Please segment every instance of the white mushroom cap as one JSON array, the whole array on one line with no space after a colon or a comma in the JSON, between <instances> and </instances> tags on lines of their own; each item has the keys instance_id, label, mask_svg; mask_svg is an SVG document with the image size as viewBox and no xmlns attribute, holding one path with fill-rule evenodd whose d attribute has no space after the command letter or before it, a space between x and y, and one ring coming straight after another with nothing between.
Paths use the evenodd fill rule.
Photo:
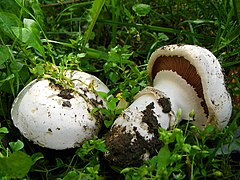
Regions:
<instances>
[{"instance_id":1,"label":"white mushroom cap","mask_svg":"<svg viewBox=\"0 0 240 180\"><path fill-rule=\"evenodd\" d=\"M83 72L75 71L72 72L68 71L67 75L72 81L77 92L69 90L70 89L65 90L46 79L35 80L30 83L19 93L12 106L11 114L14 124L26 138L43 147L59 150L80 146L84 141L90 139L99 132L101 125L101 114L93 115L90 110L97 106L102 107L104 104L103 100L90 90L92 89L96 91L109 92L108 88L97 78L89 74Z\"/></svg>"},{"instance_id":2,"label":"white mushroom cap","mask_svg":"<svg viewBox=\"0 0 240 180\"><path fill-rule=\"evenodd\" d=\"M148 69L149 75L151 80L154 80L158 72L164 70L173 71L185 79L187 83L191 85L196 92L199 98L203 99L201 106L203 107L205 114L202 114L203 119L195 119L195 124L201 128L205 127L208 123L214 124L220 129L224 128L227 124L231 116L232 110L232 105L230 96L226 89L224 81L224 76L219 62L217 58L208 50L204 48L198 46L192 45L167 45L156 50L151 56L148 65ZM199 109L194 109L197 114ZM154 81L153 86L158 82ZM182 102L183 104L188 102ZM204 117L207 117L206 121Z\"/></svg>"},{"instance_id":3,"label":"white mushroom cap","mask_svg":"<svg viewBox=\"0 0 240 180\"><path fill-rule=\"evenodd\" d=\"M106 144L108 151L105 156L111 163L122 167L139 165L143 162L151 157L156 154L160 147L162 143L158 140L159 136L158 129L161 127L165 129L169 128L171 122L175 122L175 116L171 109L171 104L165 94L156 89L152 87L147 87L135 96L135 101L125 110L122 113L115 121L109 132L107 133L106 138Z\"/></svg>"}]
</instances>

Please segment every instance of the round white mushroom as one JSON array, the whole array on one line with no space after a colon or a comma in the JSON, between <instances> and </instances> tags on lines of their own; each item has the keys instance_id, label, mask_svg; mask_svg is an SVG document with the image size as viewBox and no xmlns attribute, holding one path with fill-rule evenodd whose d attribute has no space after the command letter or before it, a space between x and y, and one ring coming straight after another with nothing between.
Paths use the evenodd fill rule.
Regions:
<instances>
[{"instance_id":1,"label":"round white mushroom","mask_svg":"<svg viewBox=\"0 0 240 180\"><path fill-rule=\"evenodd\" d=\"M101 127L102 121L101 113L90 113L96 107L104 107L105 105L104 100L96 94L97 90L108 94L109 90L104 83L94 76L91 75L84 72L74 71L67 71L66 76L73 84L75 90L69 89L65 89L61 86L53 84L50 80L44 79L34 80L30 83L19 93L12 106L11 115L14 124L26 138L43 147L59 150L76 147L80 146L84 141L92 138L97 135Z\"/></svg>"}]
</instances>

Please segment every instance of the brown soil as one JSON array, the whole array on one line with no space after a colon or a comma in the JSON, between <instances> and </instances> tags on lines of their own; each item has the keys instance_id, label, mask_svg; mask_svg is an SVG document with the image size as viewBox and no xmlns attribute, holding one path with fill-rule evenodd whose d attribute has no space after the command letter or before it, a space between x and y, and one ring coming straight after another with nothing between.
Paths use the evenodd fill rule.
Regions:
<instances>
[{"instance_id":1,"label":"brown soil","mask_svg":"<svg viewBox=\"0 0 240 180\"><path fill-rule=\"evenodd\" d=\"M70 108L72 106L70 102L71 101L63 101L62 106L65 107L69 107Z\"/></svg>"},{"instance_id":2,"label":"brown soil","mask_svg":"<svg viewBox=\"0 0 240 180\"><path fill-rule=\"evenodd\" d=\"M157 119L153 113L154 104L150 103L143 112L142 110L143 115L142 122L147 124L148 128L149 134L153 134L155 136L149 140L145 140L145 138L141 136L136 127L132 126L134 132L126 132L126 128L119 125L114 126L106 136L106 144L108 151L105 157L111 164L122 167L133 166L138 166L142 165L144 161L143 156L145 153L149 153L151 157L155 155L163 144L158 140L159 136L158 129L160 126L158 123Z\"/></svg>"},{"instance_id":3,"label":"brown soil","mask_svg":"<svg viewBox=\"0 0 240 180\"><path fill-rule=\"evenodd\" d=\"M169 113L171 110L171 103L169 98L160 98L158 101L158 102L163 109L162 112L165 113Z\"/></svg>"},{"instance_id":4,"label":"brown soil","mask_svg":"<svg viewBox=\"0 0 240 180\"><path fill-rule=\"evenodd\" d=\"M75 97L71 94L73 91L69 89L64 89L62 90L61 90L59 94L58 95L58 96L63 98L64 99L68 99L69 100Z\"/></svg>"}]
</instances>

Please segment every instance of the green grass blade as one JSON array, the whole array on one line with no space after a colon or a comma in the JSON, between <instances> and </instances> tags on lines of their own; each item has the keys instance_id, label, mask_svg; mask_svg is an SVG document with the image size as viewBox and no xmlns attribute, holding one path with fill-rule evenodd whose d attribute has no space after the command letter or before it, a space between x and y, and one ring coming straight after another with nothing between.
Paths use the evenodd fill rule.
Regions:
<instances>
[{"instance_id":1,"label":"green grass blade","mask_svg":"<svg viewBox=\"0 0 240 180\"><path fill-rule=\"evenodd\" d=\"M100 13L105 2L105 0L95 0L93 3L92 8L90 10L91 21L89 26L86 32L85 33L85 37L84 41L82 45L82 50L84 50L86 45L88 42L94 26L97 20Z\"/></svg>"},{"instance_id":2,"label":"green grass blade","mask_svg":"<svg viewBox=\"0 0 240 180\"><path fill-rule=\"evenodd\" d=\"M98 22L110 25L114 25L130 27L135 27L139 29L155 31L169 33L175 34L179 34L190 35L199 38L205 39L207 37L202 34L195 33L188 31L184 30L180 30L171 28L162 27L149 25L137 24L122 22L116 22L109 20L98 20ZM208 39L210 38L212 37L208 37Z\"/></svg>"},{"instance_id":3,"label":"green grass blade","mask_svg":"<svg viewBox=\"0 0 240 180\"><path fill-rule=\"evenodd\" d=\"M240 5L239 0L233 0L234 15L238 23L239 25L240 23Z\"/></svg>"},{"instance_id":4,"label":"green grass blade","mask_svg":"<svg viewBox=\"0 0 240 180\"><path fill-rule=\"evenodd\" d=\"M120 8L118 8L119 4L119 1L117 0L112 0L112 21L118 21L120 14ZM112 40L111 42L112 46L115 46L117 41L116 36L117 38L117 24L113 24L115 25L112 25Z\"/></svg>"}]
</instances>

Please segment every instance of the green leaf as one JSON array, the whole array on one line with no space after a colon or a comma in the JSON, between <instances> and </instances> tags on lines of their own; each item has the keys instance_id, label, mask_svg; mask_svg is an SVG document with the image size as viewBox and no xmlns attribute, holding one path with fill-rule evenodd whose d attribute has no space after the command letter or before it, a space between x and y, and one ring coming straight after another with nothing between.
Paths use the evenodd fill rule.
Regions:
<instances>
[{"instance_id":1,"label":"green leaf","mask_svg":"<svg viewBox=\"0 0 240 180\"><path fill-rule=\"evenodd\" d=\"M33 0L29 1L29 2L34 13L34 16L40 25L43 26L44 22L44 18L43 13L41 7L41 5L38 0Z\"/></svg>"},{"instance_id":2,"label":"green leaf","mask_svg":"<svg viewBox=\"0 0 240 180\"><path fill-rule=\"evenodd\" d=\"M170 161L170 157L171 155L170 151L168 147L168 145L166 145L162 147L159 152L157 157L158 159L158 165L157 165L159 170L162 169L166 169L166 168L168 165Z\"/></svg>"},{"instance_id":3,"label":"green leaf","mask_svg":"<svg viewBox=\"0 0 240 180\"><path fill-rule=\"evenodd\" d=\"M209 124L204 130L205 135L206 134L210 134L214 132L215 128L215 126L211 124Z\"/></svg>"},{"instance_id":4,"label":"green leaf","mask_svg":"<svg viewBox=\"0 0 240 180\"><path fill-rule=\"evenodd\" d=\"M97 95L104 99L106 99L108 96L109 95L105 92L97 91L97 93L96 91Z\"/></svg>"},{"instance_id":5,"label":"green leaf","mask_svg":"<svg viewBox=\"0 0 240 180\"><path fill-rule=\"evenodd\" d=\"M111 125L112 127L113 121L113 120L104 120L104 124L108 129Z\"/></svg>"},{"instance_id":6,"label":"green leaf","mask_svg":"<svg viewBox=\"0 0 240 180\"><path fill-rule=\"evenodd\" d=\"M39 152L38 153L34 153L31 157L34 165L38 160L39 160L43 158L44 158L43 154Z\"/></svg>"},{"instance_id":7,"label":"green leaf","mask_svg":"<svg viewBox=\"0 0 240 180\"><path fill-rule=\"evenodd\" d=\"M117 105L118 99L113 97L110 97L108 101L106 103L107 108L110 110L115 110Z\"/></svg>"},{"instance_id":8,"label":"green leaf","mask_svg":"<svg viewBox=\"0 0 240 180\"><path fill-rule=\"evenodd\" d=\"M44 56L44 48L40 39L39 35L34 31L37 31L33 28L34 29L25 28L27 27L21 28L17 27L13 27L11 28L14 34L21 42L25 43L30 46L36 49L41 54ZM30 24L26 25L29 26L29 25Z\"/></svg>"},{"instance_id":9,"label":"green leaf","mask_svg":"<svg viewBox=\"0 0 240 180\"><path fill-rule=\"evenodd\" d=\"M135 4L132 8L135 13L139 16L146 16L150 11L151 10L150 5L144 4Z\"/></svg>"},{"instance_id":10,"label":"green leaf","mask_svg":"<svg viewBox=\"0 0 240 180\"><path fill-rule=\"evenodd\" d=\"M114 72L110 72L109 75L110 80L114 83L115 83L120 79L118 73Z\"/></svg>"},{"instance_id":11,"label":"green leaf","mask_svg":"<svg viewBox=\"0 0 240 180\"><path fill-rule=\"evenodd\" d=\"M82 45L82 49L85 49L85 47L89 40L92 33L93 28L97 20L100 13L105 2L105 0L94 0L92 7L89 11L90 11L90 14L89 14L91 18L90 18L91 20L89 21L91 21L87 30L87 32L86 30L84 37L85 35L84 41Z\"/></svg>"},{"instance_id":12,"label":"green leaf","mask_svg":"<svg viewBox=\"0 0 240 180\"><path fill-rule=\"evenodd\" d=\"M201 151L201 148L200 147L196 145L192 145L192 149L196 150Z\"/></svg>"},{"instance_id":13,"label":"green leaf","mask_svg":"<svg viewBox=\"0 0 240 180\"><path fill-rule=\"evenodd\" d=\"M40 37L40 30L38 25L33 19L29 19L25 18L23 20L24 28L27 28L28 29L36 35L34 36Z\"/></svg>"},{"instance_id":14,"label":"green leaf","mask_svg":"<svg viewBox=\"0 0 240 180\"><path fill-rule=\"evenodd\" d=\"M5 78L6 79L0 80L0 85L1 87L3 83L10 80L14 78L16 76L13 74L10 75Z\"/></svg>"},{"instance_id":15,"label":"green leaf","mask_svg":"<svg viewBox=\"0 0 240 180\"><path fill-rule=\"evenodd\" d=\"M159 140L160 140L165 144L173 143L175 140L175 133L171 133L171 132L162 128L159 128L158 132L159 130L159 136L160 134Z\"/></svg>"},{"instance_id":16,"label":"green leaf","mask_svg":"<svg viewBox=\"0 0 240 180\"><path fill-rule=\"evenodd\" d=\"M22 141L18 140L17 142L10 142L9 144L13 152L16 152L20 150L24 147L24 143Z\"/></svg>"},{"instance_id":17,"label":"green leaf","mask_svg":"<svg viewBox=\"0 0 240 180\"><path fill-rule=\"evenodd\" d=\"M29 40L30 36L31 33L29 29L25 28L15 27L13 27L11 28L14 34L18 39L24 43L25 43Z\"/></svg>"},{"instance_id":18,"label":"green leaf","mask_svg":"<svg viewBox=\"0 0 240 180\"><path fill-rule=\"evenodd\" d=\"M17 17L16 15L9 13L4 12L0 12L0 32L3 32L11 38L14 39L14 38L11 27L13 26L17 27L21 27L21 22Z\"/></svg>"},{"instance_id":19,"label":"green leaf","mask_svg":"<svg viewBox=\"0 0 240 180\"><path fill-rule=\"evenodd\" d=\"M9 155L9 157L0 158L0 171L8 177L11 178L22 178L26 176L30 169L33 163L31 157L25 153L18 151L19 152L15 152Z\"/></svg>"},{"instance_id":20,"label":"green leaf","mask_svg":"<svg viewBox=\"0 0 240 180\"><path fill-rule=\"evenodd\" d=\"M1 127L0 129L0 133L4 133L5 134L9 133L8 129L5 127Z\"/></svg>"},{"instance_id":21,"label":"green leaf","mask_svg":"<svg viewBox=\"0 0 240 180\"><path fill-rule=\"evenodd\" d=\"M56 158L56 167L62 167L64 165L64 161L63 163L62 159L58 158Z\"/></svg>"},{"instance_id":22,"label":"green leaf","mask_svg":"<svg viewBox=\"0 0 240 180\"><path fill-rule=\"evenodd\" d=\"M92 159L95 156L93 155L97 156L97 154L93 154L94 152L97 153L93 150L98 150L102 152L106 152L107 150L106 151L105 141L101 139L93 139L91 140L85 141L82 146L82 147L79 148L76 152L76 153L81 159L86 160L87 156L90 155Z\"/></svg>"},{"instance_id":23,"label":"green leaf","mask_svg":"<svg viewBox=\"0 0 240 180\"><path fill-rule=\"evenodd\" d=\"M0 65L4 64L6 61L7 63L7 61L10 57L10 55L9 50L7 46L2 46L0 49Z\"/></svg>"},{"instance_id":24,"label":"green leaf","mask_svg":"<svg viewBox=\"0 0 240 180\"><path fill-rule=\"evenodd\" d=\"M12 73L17 74L19 73L19 70L20 72L23 66L23 64L18 62L13 61L12 63L11 61L10 68Z\"/></svg>"},{"instance_id":25,"label":"green leaf","mask_svg":"<svg viewBox=\"0 0 240 180\"><path fill-rule=\"evenodd\" d=\"M45 73L45 69L44 69L42 64L37 64L34 68L30 70L33 74L43 75Z\"/></svg>"},{"instance_id":26,"label":"green leaf","mask_svg":"<svg viewBox=\"0 0 240 180\"><path fill-rule=\"evenodd\" d=\"M189 153L190 153L191 149L191 145L189 144L183 144L182 149L184 152Z\"/></svg>"},{"instance_id":27,"label":"green leaf","mask_svg":"<svg viewBox=\"0 0 240 180\"><path fill-rule=\"evenodd\" d=\"M158 40L161 41L165 41L169 40L169 37L163 33L158 33Z\"/></svg>"},{"instance_id":28,"label":"green leaf","mask_svg":"<svg viewBox=\"0 0 240 180\"><path fill-rule=\"evenodd\" d=\"M68 174L62 179L65 180L76 180L81 179L79 174L75 171L72 171L68 172Z\"/></svg>"}]
</instances>

